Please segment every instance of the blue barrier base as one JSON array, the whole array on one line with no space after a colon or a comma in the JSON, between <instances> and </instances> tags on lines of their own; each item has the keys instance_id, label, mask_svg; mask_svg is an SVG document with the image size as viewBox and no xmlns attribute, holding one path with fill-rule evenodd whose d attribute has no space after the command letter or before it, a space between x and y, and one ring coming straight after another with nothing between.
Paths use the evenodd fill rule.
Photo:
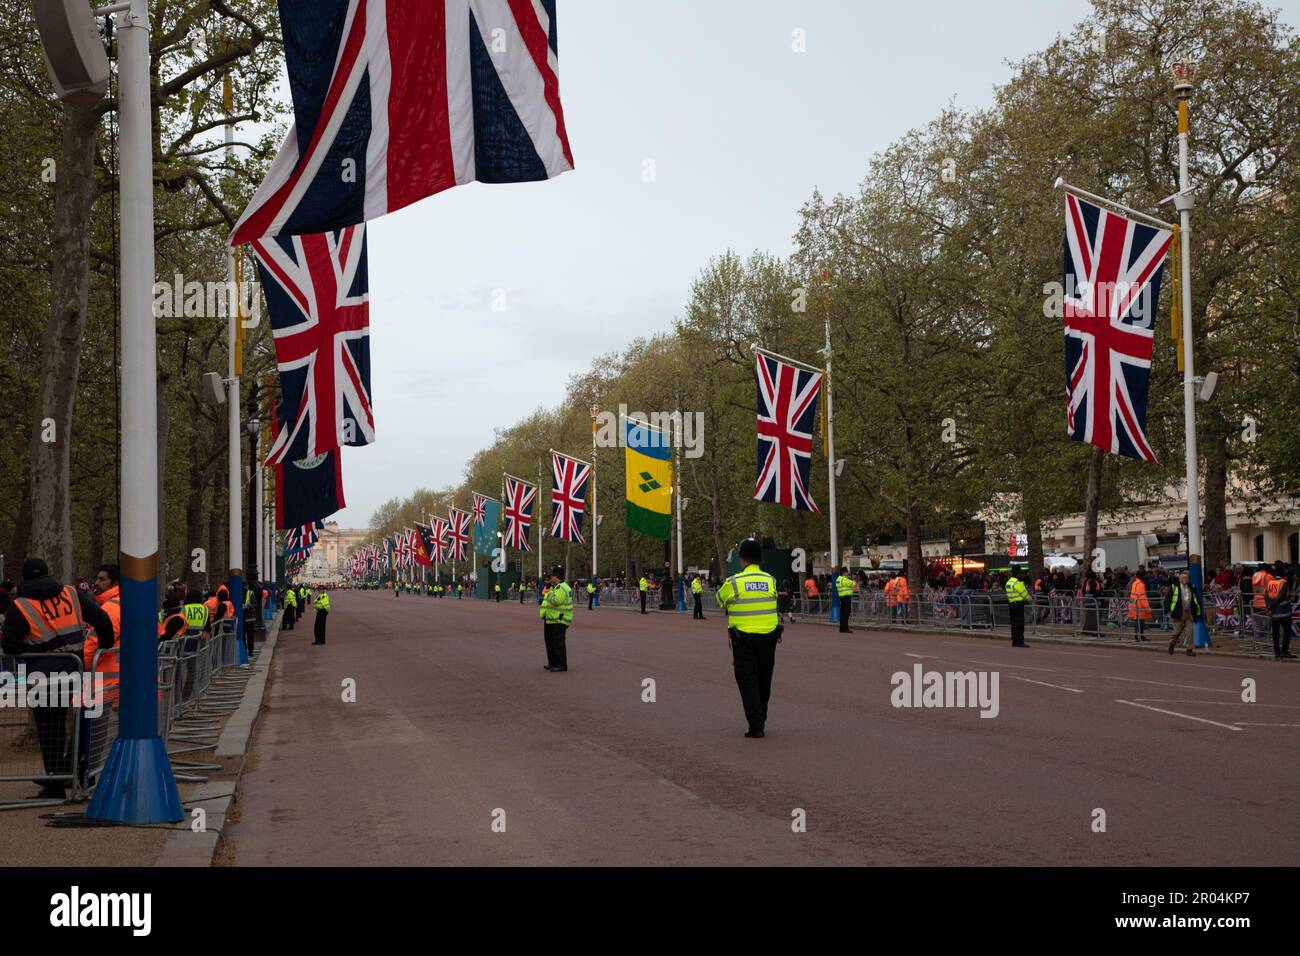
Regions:
<instances>
[{"instance_id":1,"label":"blue barrier base","mask_svg":"<svg viewBox=\"0 0 1300 956\"><path fill-rule=\"evenodd\" d=\"M839 607L837 603L833 603L830 609L829 616L829 623L839 623Z\"/></svg>"},{"instance_id":2,"label":"blue barrier base","mask_svg":"<svg viewBox=\"0 0 1300 956\"><path fill-rule=\"evenodd\" d=\"M185 817L164 743L160 736L150 738L118 738L114 741L105 767L86 812L87 819L106 820L129 824L178 823Z\"/></svg>"},{"instance_id":3,"label":"blue barrier base","mask_svg":"<svg viewBox=\"0 0 1300 956\"><path fill-rule=\"evenodd\" d=\"M1207 625L1201 621L1196 621L1194 624L1194 643L1196 647L1208 647L1210 643Z\"/></svg>"}]
</instances>

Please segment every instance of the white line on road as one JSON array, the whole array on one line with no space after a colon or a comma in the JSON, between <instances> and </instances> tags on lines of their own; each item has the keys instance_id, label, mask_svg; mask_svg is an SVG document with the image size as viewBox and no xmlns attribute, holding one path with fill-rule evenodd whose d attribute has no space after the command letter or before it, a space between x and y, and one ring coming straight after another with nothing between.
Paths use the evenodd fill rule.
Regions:
<instances>
[{"instance_id":1,"label":"white line on road","mask_svg":"<svg viewBox=\"0 0 1300 956\"><path fill-rule=\"evenodd\" d=\"M1192 663L1171 659L1165 659L1161 658L1158 662L1168 665L1206 669L1217 669L1233 671L1241 673L1255 673L1254 667L1235 667L1220 665L1213 665L1196 663ZM1185 653L1179 652L1181 654L1185 657Z\"/></svg>"},{"instance_id":2,"label":"white line on road","mask_svg":"<svg viewBox=\"0 0 1300 956\"><path fill-rule=\"evenodd\" d=\"M1227 705L1246 706L1264 708L1268 707L1296 709L1300 708L1300 704L1279 704L1248 702L1238 700L1230 701L1192 701L1180 699L1135 698L1135 700L1149 702L1192 703L1198 705L1212 705L1216 706Z\"/></svg>"},{"instance_id":3,"label":"white line on road","mask_svg":"<svg viewBox=\"0 0 1300 956\"><path fill-rule=\"evenodd\" d=\"M1183 689L1191 689L1200 691L1224 693L1236 695L1240 691L1235 689L1223 689L1211 688L1195 685L1176 684L1165 682L1108 675L1098 675L1105 679L1152 684L1160 686L1173 687Z\"/></svg>"},{"instance_id":4,"label":"white line on road","mask_svg":"<svg viewBox=\"0 0 1300 956\"><path fill-rule=\"evenodd\" d=\"M1076 693L1083 693L1083 690L1074 688L1026 678L1012 674L1008 674L1009 678L1043 686L1050 687Z\"/></svg>"},{"instance_id":5,"label":"white line on road","mask_svg":"<svg viewBox=\"0 0 1300 956\"><path fill-rule=\"evenodd\" d=\"M1054 669L1017 664L1013 664L1008 662L993 662L980 660L970 659L971 663L985 664L990 666L1011 667L1015 667L1021 669L1026 669L1051 673L1055 673Z\"/></svg>"},{"instance_id":6,"label":"white line on road","mask_svg":"<svg viewBox=\"0 0 1300 956\"><path fill-rule=\"evenodd\" d=\"M935 656L931 655L925 655L910 653L905 653L905 656L922 659L935 659Z\"/></svg>"},{"instance_id":7,"label":"white line on road","mask_svg":"<svg viewBox=\"0 0 1300 956\"><path fill-rule=\"evenodd\" d=\"M1169 710L1153 707L1127 700L1117 699L1116 702L1164 714L1175 716L1194 721L1209 724L1230 730L1240 732L1242 728L1238 726L1218 722Z\"/></svg>"},{"instance_id":8,"label":"white line on road","mask_svg":"<svg viewBox=\"0 0 1300 956\"><path fill-rule=\"evenodd\" d=\"M1239 726L1277 727L1300 727L1300 724L1294 723L1261 723L1237 722Z\"/></svg>"}]
</instances>

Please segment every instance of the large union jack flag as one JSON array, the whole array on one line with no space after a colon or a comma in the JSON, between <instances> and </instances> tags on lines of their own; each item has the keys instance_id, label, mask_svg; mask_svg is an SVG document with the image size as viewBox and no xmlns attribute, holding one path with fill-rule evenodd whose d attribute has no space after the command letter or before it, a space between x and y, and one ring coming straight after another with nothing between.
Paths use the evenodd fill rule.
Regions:
<instances>
[{"instance_id":1,"label":"large union jack flag","mask_svg":"<svg viewBox=\"0 0 1300 956\"><path fill-rule=\"evenodd\" d=\"M279 0L280 17L295 122L262 184L231 233L232 245L266 236L321 233L372 219L453 186L473 181L496 183L545 180L574 168L559 95L555 0Z\"/></svg>"},{"instance_id":2,"label":"large union jack flag","mask_svg":"<svg viewBox=\"0 0 1300 956\"><path fill-rule=\"evenodd\" d=\"M1064 277L1064 363L1067 391L1067 434L1072 440L1089 443L1105 450L1141 460L1157 460L1144 432L1153 344L1153 329L1162 275L1172 232L1138 222L1067 193L1065 198Z\"/></svg>"},{"instance_id":3,"label":"large union jack flag","mask_svg":"<svg viewBox=\"0 0 1300 956\"><path fill-rule=\"evenodd\" d=\"M797 510L819 511L809 492L812 439L818 399L823 377L821 372L796 366L760 351L756 360L757 412L757 477L753 499L775 503Z\"/></svg>"},{"instance_id":4,"label":"large union jack flag","mask_svg":"<svg viewBox=\"0 0 1300 956\"><path fill-rule=\"evenodd\" d=\"M552 492L552 517L550 535L563 540L579 543L586 543L580 530L587 496L587 484L591 474L591 464L566 456L552 450L551 455L553 483Z\"/></svg>"},{"instance_id":5,"label":"large union jack flag","mask_svg":"<svg viewBox=\"0 0 1300 956\"><path fill-rule=\"evenodd\" d=\"M285 553L289 553L310 550L318 540L319 532L323 527L323 521L317 520L307 524L289 529L286 533Z\"/></svg>"},{"instance_id":6,"label":"large union jack flag","mask_svg":"<svg viewBox=\"0 0 1300 956\"><path fill-rule=\"evenodd\" d=\"M342 445L365 445L375 440L370 384L368 285L365 227L361 225L332 233L255 241L253 245L272 326L284 408L283 424L267 457L267 462L296 461L337 449Z\"/></svg>"},{"instance_id":7,"label":"large union jack flag","mask_svg":"<svg viewBox=\"0 0 1300 956\"><path fill-rule=\"evenodd\" d=\"M504 538L506 546L524 551L531 551L529 540L529 532L532 521L534 504L537 498L538 486L505 474L503 494L505 509L505 527Z\"/></svg>"},{"instance_id":8,"label":"large union jack flag","mask_svg":"<svg viewBox=\"0 0 1300 956\"><path fill-rule=\"evenodd\" d=\"M433 549L430 554L435 563L439 564L449 560L451 552L451 543L449 539L449 523L446 519L439 516L430 516L430 526L432 535Z\"/></svg>"},{"instance_id":9,"label":"large union jack flag","mask_svg":"<svg viewBox=\"0 0 1300 956\"><path fill-rule=\"evenodd\" d=\"M467 559L470 534L471 513L467 511L448 507L447 535L449 540L450 560L457 561L463 561Z\"/></svg>"}]
</instances>

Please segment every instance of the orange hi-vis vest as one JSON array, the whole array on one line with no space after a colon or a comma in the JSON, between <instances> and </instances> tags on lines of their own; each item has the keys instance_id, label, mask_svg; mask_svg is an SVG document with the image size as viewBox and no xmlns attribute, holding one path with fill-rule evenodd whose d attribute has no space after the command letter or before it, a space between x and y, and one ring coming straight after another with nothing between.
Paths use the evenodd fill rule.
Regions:
<instances>
[{"instance_id":1,"label":"orange hi-vis vest","mask_svg":"<svg viewBox=\"0 0 1300 956\"><path fill-rule=\"evenodd\" d=\"M1269 600L1276 599L1282 588L1285 582L1285 578L1275 577L1271 577L1266 588L1266 595Z\"/></svg>"},{"instance_id":2,"label":"orange hi-vis vest","mask_svg":"<svg viewBox=\"0 0 1300 956\"><path fill-rule=\"evenodd\" d=\"M899 603L904 603L910 600L910 590L906 577L900 576L895 579L896 582L895 591L896 598Z\"/></svg>"},{"instance_id":3,"label":"orange hi-vis vest","mask_svg":"<svg viewBox=\"0 0 1300 956\"><path fill-rule=\"evenodd\" d=\"M1130 620L1137 620L1148 621L1152 619L1152 611L1145 584L1141 579L1135 578L1130 587L1128 615Z\"/></svg>"},{"instance_id":4,"label":"orange hi-vis vest","mask_svg":"<svg viewBox=\"0 0 1300 956\"><path fill-rule=\"evenodd\" d=\"M1253 607L1262 611L1266 606L1266 590L1273 577L1268 571L1262 569L1252 574L1252 582L1254 595L1253 600Z\"/></svg>"},{"instance_id":5,"label":"orange hi-vis vest","mask_svg":"<svg viewBox=\"0 0 1300 956\"><path fill-rule=\"evenodd\" d=\"M53 643L53 647L81 644L85 638L85 625L81 612L78 595L72 587L65 585L59 593L48 599L37 600L21 597L14 598L14 602L28 623L28 631L24 639L25 644L34 645Z\"/></svg>"},{"instance_id":6,"label":"orange hi-vis vest","mask_svg":"<svg viewBox=\"0 0 1300 956\"><path fill-rule=\"evenodd\" d=\"M187 623L183 614L178 610L162 619L158 625L158 636L160 640L165 637L168 626L171 621L179 619L183 623ZM176 634L178 636L184 633L185 628L184 627Z\"/></svg>"},{"instance_id":7,"label":"orange hi-vis vest","mask_svg":"<svg viewBox=\"0 0 1300 956\"><path fill-rule=\"evenodd\" d=\"M119 586L114 586L95 596L96 601L112 621L114 639L119 641L121 634L121 612ZM87 671L93 667L95 655L100 646L100 637L92 627L88 632L83 647L83 657ZM119 671L117 654L106 654L101 658L98 670L104 673Z\"/></svg>"}]
</instances>

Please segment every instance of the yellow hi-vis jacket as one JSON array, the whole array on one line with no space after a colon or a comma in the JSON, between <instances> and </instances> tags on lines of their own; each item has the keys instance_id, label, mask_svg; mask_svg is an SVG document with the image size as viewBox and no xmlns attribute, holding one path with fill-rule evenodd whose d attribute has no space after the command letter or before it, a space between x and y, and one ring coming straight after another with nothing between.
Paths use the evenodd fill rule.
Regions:
<instances>
[{"instance_id":1,"label":"yellow hi-vis jacket","mask_svg":"<svg viewBox=\"0 0 1300 956\"><path fill-rule=\"evenodd\" d=\"M740 572L727 578L717 594L718 605L726 611L728 627L746 634L769 634L775 631L779 624L777 586L774 578L756 565L749 565Z\"/></svg>"},{"instance_id":2,"label":"yellow hi-vis jacket","mask_svg":"<svg viewBox=\"0 0 1300 956\"><path fill-rule=\"evenodd\" d=\"M837 576L835 581L836 593L840 598L852 596L855 590L853 580L847 575L841 574Z\"/></svg>"},{"instance_id":3,"label":"yellow hi-vis jacket","mask_svg":"<svg viewBox=\"0 0 1300 956\"><path fill-rule=\"evenodd\" d=\"M561 624L567 626L571 624L573 616L573 596L571 587L564 581L548 589L540 609L540 615L545 622L551 624Z\"/></svg>"},{"instance_id":4,"label":"yellow hi-vis jacket","mask_svg":"<svg viewBox=\"0 0 1300 956\"><path fill-rule=\"evenodd\" d=\"M1008 577L1005 586L1008 602L1013 604L1027 602L1031 600L1031 595L1026 585L1013 575Z\"/></svg>"},{"instance_id":5,"label":"yellow hi-vis jacket","mask_svg":"<svg viewBox=\"0 0 1300 956\"><path fill-rule=\"evenodd\" d=\"M316 598L314 602L314 608L318 611L330 612L331 607L330 599L327 593L322 591Z\"/></svg>"}]
</instances>

